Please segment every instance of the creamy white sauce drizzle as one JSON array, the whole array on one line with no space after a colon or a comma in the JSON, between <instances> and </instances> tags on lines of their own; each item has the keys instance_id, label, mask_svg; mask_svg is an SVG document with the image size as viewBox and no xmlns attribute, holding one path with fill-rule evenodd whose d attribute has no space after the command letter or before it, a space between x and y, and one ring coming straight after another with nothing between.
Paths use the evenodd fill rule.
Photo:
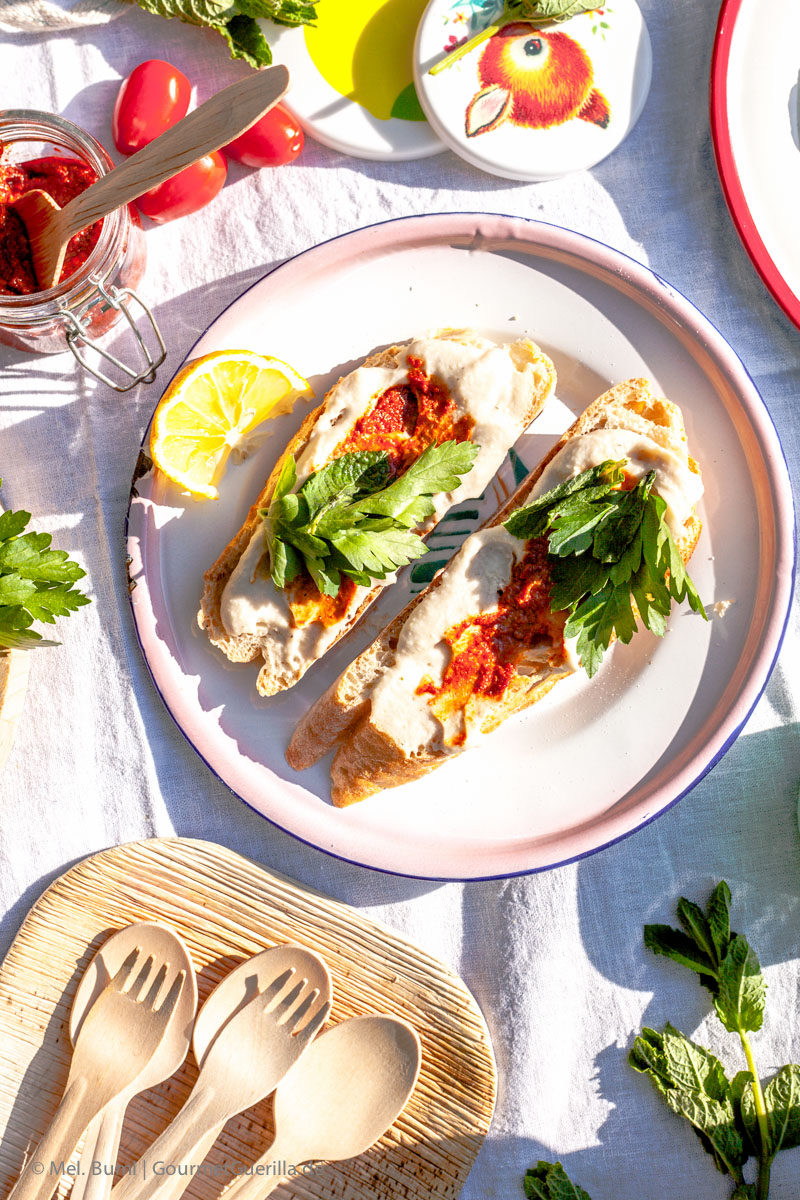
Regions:
<instances>
[{"instance_id":1,"label":"creamy white sauce drizzle","mask_svg":"<svg viewBox=\"0 0 800 1200\"><path fill-rule=\"evenodd\" d=\"M416 340L407 347L406 356L421 358L424 370L445 386L461 414L473 417L472 439L481 449L473 467L454 491L435 497L436 511L426 525L425 532L454 504L481 494L498 469L508 449L524 430L534 379L541 367L530 362L518 368L507 350L486 339L464 342L434 337ZM253 635L261 641L266 667L282 675L296 678L334 642L370 590L359 587L341 623L326 627L317 621L298 629L293 624L286 593L275 588L270 579L254 573L264 550L263 530L259 525L233 573L222 595L221 614L226 631L232 636ZM298 485L326 462L378 396L389 387L407 382L408 371L405 365L395 368L361 366L332 388L325 407L297 461Z\"/></svg>"},{"instance_id":2,"label":"creamy white sauce drizzle","mask_svg":"<svg viewBox=\"0 0 800 1200\"><path fill-rule=\"evenodd\" d=\"M687 456L682 457L646 436L626 429L605 428L571 438L546 467L532 491L530 499L536 499L560 483L606 460L627 459L625 471L637 480L653 469L657 471L655 489L667 505L665 517L673 537L679 537L687 520L704 491L700 477L689 469Z\"/></svg>"}]
</instances>

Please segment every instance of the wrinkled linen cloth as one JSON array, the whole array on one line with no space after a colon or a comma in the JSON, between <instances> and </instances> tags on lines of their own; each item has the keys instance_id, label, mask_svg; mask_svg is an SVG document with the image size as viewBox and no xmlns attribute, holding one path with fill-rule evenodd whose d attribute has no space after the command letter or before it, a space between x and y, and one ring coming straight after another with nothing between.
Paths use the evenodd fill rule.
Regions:
<instances>
[{"instance_id":1,"label":"wrinkled linen cloth","mask_svg":"<svg viewBox=\"0 0 800 1200\"><path fill-rule=\"evenodd\" d=\"M401 931L460 973L477 998L489 1025L499 1068L499 1096L492 1128L464 1190L464 1200L521 1197L521 1176L538 1158L559 1159L595 1200L722 1200L731 1190L691 1134L626 1063L627 1047L643 1024L659 1028L669 1019L722 1054L733 1072L745 1067L735 1043L709 1015L708 997L685 970L643 952L642 923L671 920L679 894L703 900L721 876L734 890L734 927L746 931L761 957L769 987L765 1029L754 1038L763 1074L800 1057L800 844L796 817L800 764L800 662L795 611L777 668L745 731L727 755L686 799L640 833L586 860L542 874L493 882L436 884L382 875L335 860L277 830L238 801L208 770L176 729L150 681L133 631L120 548L132 466L159 389L143 387L121 398L75 371L71 356L37 357L1 349L0 467L5 507L25 508L86 566L94 602L63 626L61 648L34 654L24 714L1 781L2 949L45 886L76 859L116 843L172 833L217 841L344 901ZM193 218L147 229L149 263L145 289L169 346L166 381L204 328L241 292L276 263L324 239L373 222L420 212L489 210L542 219L591 235L647 264L691 299L733 345L760 389L777 426L795 483L800 482L800 335L768 296L738 239L719 188L708 122L708 80L718 6L709 0L686 0L679 8L643 0L654 49L654 84L642 118L624 145L592 171L541 184L513 184L481 174L451 154L399 165L357 161L307 140L304 154L290 170L253 172L232 163L223 197ZM61 112L111 146L110 116L119 79L146 57L166 57L196 82L198 102L247 73L215 34L131 9L110 25L54 35L5 34L0 43L3 104ZM770 1196L786 1200L800 1191L800 1149L779 1155Z\"/></svg>"}]
</instances>

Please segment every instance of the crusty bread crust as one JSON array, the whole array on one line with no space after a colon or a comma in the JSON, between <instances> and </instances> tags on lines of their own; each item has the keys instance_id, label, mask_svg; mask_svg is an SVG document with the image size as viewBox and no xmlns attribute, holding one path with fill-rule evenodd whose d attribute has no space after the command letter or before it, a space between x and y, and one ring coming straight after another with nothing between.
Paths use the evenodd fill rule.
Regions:
<instances>
[{"instance_id":1,"label":"crusty bread crust","mask_svg":"<svg viewBox=\"0 0 800 1200\"><path fill-rule=\"evenodd\" d=\"M441 579L441 574L406 606L363 653L354 660L300 721L286 751L287 762L298 771L311 765L340 743L331 768L333 803L343 807L386 788L397 786L425 775L453 756L453 752L432 749L410 759L384 730L370 720L370 690L383 671L393 663L400 633L412 611ZM514 510L524 504L546 466L571 438L603 428L627 428L643 434L669 449L686 454L686 435L680 408L653 393L647 379L632 379L615 386L592 403L570 427L487 525L492 527L506 520ZM528 707L543 697L569 670L544 670L536 675L514 675L500 702L492 706L481 727L484 734L492 731L509 716ZM676 544L685 563L689 561L703 526L693 512ZM689 457L689 468L699 475L698 465Z\"/></svg>"},{"instance_id":2,"label":"crusty bread crust","mask_svg":"<svg viewBox=\"0 0 800 1200\"><path fill-rule=\"evenodd\" d=\"M226 631L221 614L222 593L260 523L258 510L268 507L285 461L289 455L298 456L306 445L313 429L323 412L332 388L318 407L307 416L281 456L241 527L210 569L205 572L198 622L213 644L225 653L230 661L242 664L261 658L261 639L251 635L232 636ZM525 426L537 416L553 389L555 374L553 363L530 341L530 350L525 361L533 363L541 370L542 384L531 393ZM285 676L278 676L264 664L259 672L256 685L260 695L270 696L293 685L300 678L287 669ZM402 362L407 346L391 346L367 358L363 364L367 367L396 367ZM385 585L378 582L366 595L360 605L343 623L336 641L351 629L377 597ZM468 345L474 343L471 331L444 330L437 335Z\"/></svg>"}]
</instances>

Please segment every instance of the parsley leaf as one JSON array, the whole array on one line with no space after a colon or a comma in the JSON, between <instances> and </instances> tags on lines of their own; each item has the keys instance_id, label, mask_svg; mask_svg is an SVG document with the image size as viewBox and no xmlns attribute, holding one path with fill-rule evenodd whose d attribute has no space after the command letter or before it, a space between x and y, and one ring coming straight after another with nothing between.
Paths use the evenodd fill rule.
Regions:
<instances>
[{"instance_id":1,"label":"parsley leaf","mask_svg":"<svg viewBox=\"0 0 800 1200\"><path fill-rule=\"evenodd\" d=\"M577 638L577 651L582 665L590 677L596 672L613 637L628 643L638 627L633 604L643 625L657 636L663 636L672 601L687 599L692 609L707 619L700 597L685 568L665 520L666 503L654 493L655 471L648 472L631 490L622 489L625 461L608 460L563 482L514 513L504 524L509 533L525 540L547 535L551 583L551 611L568 612L564 636Z\"/></svg>"},{"instance_id":2,"label":"parsley leaf","mask_svg":"<svg viewBox=\"0 0 800 1200\"><path fill-rule=\"evenodd\" d=\"M363 587L387 576L428 551L416 531L435 510L433 495L454 490L472 467L480 448L473 443L449 441L428 447L404 474L390 481L391 461L384 451L361 451L341 455L310 475L297 492L292 490L296 485L296 464L290 455L285 462L268 509L260 509L272 578L276 587L285 588L305 568L322 594L337 596L344 575Z\"/></svg>"},{"instance_id":3,"label":"parsley leaf","mask_svg":"<svg viewBox=\"0 0 800 1200\"><path fill-rule=\"evenodd\" d=\"M45 639L31 627L35 619L53 625L57 616L67 616L90 600L72 585L86 574L64 551L51 550L51 535L24 531L30 519L30 513L21 511L4 511L0 516L0 649L26 649L59 644Z\"/></svg>"}]
</instances>

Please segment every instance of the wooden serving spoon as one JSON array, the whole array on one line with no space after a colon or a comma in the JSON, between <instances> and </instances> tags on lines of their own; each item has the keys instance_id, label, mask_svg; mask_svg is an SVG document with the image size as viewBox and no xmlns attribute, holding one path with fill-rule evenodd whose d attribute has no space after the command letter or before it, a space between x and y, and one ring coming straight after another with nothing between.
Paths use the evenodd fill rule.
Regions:
<instances>
[{"instance_id":1,"label":"wooden serving spoon","mask_svg":"<svg viewBox=\"0 0 800 1200\"><path fill-rule=\"evenodd\" d=\"M76 234L116 209L125 205L243 133L275 105L288 90L290 74L284 65L270 67L224 89L77 196L62 208L43 190L31 189L11 204L25 225L30 245L35 275L41 291L53 287L59 281L68 242Z\"/></svg>"},{"instance_id":2,"label":"wooden serving spoon","mask_svg":"<svg viewBox=\"0 0 800 1200\"><path fill-rule=\"evenodd\" d=\"M344 1020L317 1039L276 1089L274 1104L276 1134L272 1145L247 1174L241 1176L222 1192L221 1200L262 1200L288 1176L279 1169L319 1160L338 1161L362 1154L392 1126L410 1098L420 1072L421 1048L416 1032L405 1022L391 1017L375 1015Z\"/></svg>"}]
</instances>

